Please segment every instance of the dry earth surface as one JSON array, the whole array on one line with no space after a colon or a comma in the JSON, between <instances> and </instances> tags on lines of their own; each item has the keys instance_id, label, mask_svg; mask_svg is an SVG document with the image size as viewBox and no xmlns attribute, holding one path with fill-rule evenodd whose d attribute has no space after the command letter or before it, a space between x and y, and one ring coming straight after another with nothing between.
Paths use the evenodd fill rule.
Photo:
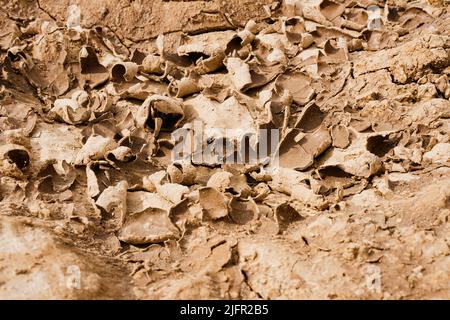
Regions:
<instances>
[{"instance_id":1,"label":"dry earth surface","mask_svg":"<svg viewBox=\"0 0 450 320\"><path fill-rule=\"evenodd\" d=\"M450 2L443 0L414 1L338 0L189 0L0 0L0 299L450 299ZM242 147L242 132L259 135L262 129L275 129L279 131L278 168L266 163L222 164L211 146L224 137L236 148ZM174 163L170 155L180 142L174 132L199 133L198 122L206 135L193 144L211 151L200 157L190 154ZM227 156L239 154L233 149Z\"/></svg>"}]
</instances>

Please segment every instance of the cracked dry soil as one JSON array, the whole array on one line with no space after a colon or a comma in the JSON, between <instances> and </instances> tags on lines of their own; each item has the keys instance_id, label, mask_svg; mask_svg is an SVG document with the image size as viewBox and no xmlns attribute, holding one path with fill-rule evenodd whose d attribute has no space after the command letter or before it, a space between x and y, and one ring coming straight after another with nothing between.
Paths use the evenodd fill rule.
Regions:
<instances>
[{"instance_id":1,"label":"cracked dry soil","mask_svg":"<svg viewBox=\"0 0 450 320\"><path fill-rule=\"evenodd\" d=\"M0 0L0 251L0 299L450 299L450 13L448 1L304 0L230 0L226 1L114 0ZM204 148L223 137L224 128L258 134L260 129L275 129L279 131L278 168L267 171L267 162L252 164L218 164L214 153L197 159L191 156L173 163L170 152L178 143L172 134L184 130L195 133L198 122L210 135L196 144ZM241 147L238 135L231 140Z\"/></svg>"}]
</instances>

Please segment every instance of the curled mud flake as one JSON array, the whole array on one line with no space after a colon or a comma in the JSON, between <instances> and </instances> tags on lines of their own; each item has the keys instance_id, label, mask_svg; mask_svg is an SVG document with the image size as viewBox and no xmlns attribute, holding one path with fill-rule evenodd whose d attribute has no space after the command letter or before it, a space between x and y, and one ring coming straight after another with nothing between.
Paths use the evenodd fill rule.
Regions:
<instances>
[{"instance_id":1,"label":"curled mud flake","mask_svg":"<svg viewBox=\"0 0 450 320\"><path fill-rule=\"evenodd\" d=\"M93 167L94 167L95 163L94 162L90 162L86 167L87 188L87 195L91 198L93 198L99 195L101 191L97 177Z\"/></svg>"},{"instance_id":2,"label":"curled mud flake","mask_svg":"<svg viewBox=\"0 0 450 320\"><path fill-rule=\"evenodd\" d=\"M302 204L320 210L324 210L328 208L329 202L321 195L317 194L305 184L299 184L291 187L291 199L298 201Z\"/></svg>"},{"instance_id":3,"label":"curled mud flake","mask_svg":"<svg viewBox=\"0 0 450 320\"><path fill-rule=\"evenodd\" d=\"M252 83L252 78L249 65L240 59L238 58L228 58L225 63L235 88L240 91Z\"/></svg>"},{"instance_id":4,"label":"curled mud flake","mask_svg":"<svg viewBox=\"0 0 450 320\"><path fill-rule=\"evenodd\" d=\"M161 185L156 187L157 192L163 197L173 203L178 203L184 198L187 193L189 193L189 188L185 186L179 184L171 183L167 183L163 185Z\"/></svg>"},{"instance_id":5,"label":"curled mud flake","mask_svg":"<svg viewBox=\"0 0 450 320\"><path fill-rule=\"evenodd\" d=\"M233 197L229 204L230 214L229 212L230 217L235 223L243 225L248 223L257 218L258 209L256 203L252 200L241 200L237 197Z\"/></svg>"},{"instance_id":6,"label":"curled mud flake","mask_svg":"<svg viewBox=\"0 0 450 320\"><path fill-rule=\"evenodd\" d=\"M167 173L170 179L171 184L172 183L176 183L185 185L185 183L183 183L183 168L181 164L170 164L167 168Z\"/></svg>"},{"instance_id":7,"label":"curled mud flake","mask_svg":"<svg viewBox=\"0 0 450 320\"><path fill-rule=\"evenodd\" d=\"M350 126L354 129L359 132L363 132L370 128L371 126L371 122L367 119L356 117L351 119Z\"/></svg>"},{"instance_id":8,"label":"curled mud flake","mask_svg":"<svg viewBox=\"0 0 450 320\"><path fill-rule=\"evenodd\" d=\"M192 204L189 199L185 198L170 209L169 216L175 223L184 235L188 226L200 226L202 222L203 215L201 206L198 204Z\"/></svg>"},{"instance_id":9,"label":"curled mud flake","mask_svg":"<svg viewBox=\"0 0 450 320\"><path fill-rule=\"evenodd\" d=\"M135 77L137 73L138 69L138 65L136 63L132 62L123 62L113 65L110 72L111 81L120 83L123 82L128 82L132 81Z\"/></svg>"},{"instance_id":10,"label":"curled mud flake","mask_svg":"<svg viewBox=\"0 0 450 320\"><path fill-rule=\"evenodd\" d=\"M318 170L320 178L319 187L318 189L324 187L324 191L326 192L331 189L340 187L345 188L352 186L354 184L354 180L352 175L348 173L337 167L333 167L328 167L322 168ZM320 193L321 190L319 190L315 193Z\"/></svg>"},{"instance_id":11,"label":"curled mud flake","mask_svg":"<svg viewBox=\"0 0 450 320\"><path fill-rule=\"evenodd\" d=\"M281 88L289 90L290 94L292 95L293 101L299 105L304 105L308 103L314 96L315 92L311 85L311 78L307 74L299 72L287 72L282 75L278 77L275 84Z\"/></svg>"},{"instance_id":12,"label":"curled mud flake","mask_svg":"<svg viewBox=\"0 0 450 320\"><path fill-rule=\"evenodd\" d=\"M255 33L250 30L246 27L245 29L237 33L235 38L227 45L227 49L226 51L227 53L230 52L229 47L230 49L230 44L237 39L240 40L240 46L242 47L252 43L255 38Z\"/></svg>"},{"instance_id":13,"label":"curled mud flake","mask_svg":"<svg viewBox=\"0 0 450 320\"><path fill-rule=\"evenodd\" d=\"M235 35L235 31L220 31L204 33L203 34L186 37L181 39L181 43L176 52L180 55L190 55L195 58L195 56L200 54L209 57L214 55L220 52L225 52L227 45Z\"/></svg>"},{"instance_id":14,"label":"curled mud flake","mask_svg":"<svg viewBox=\"0 0 450 320\"><path fill-rule=\"evenodd\" d=\"M203 59L197 60L196 66L193 70L197 73L202 75L217 71L225 64L223 62L225 58L225 54L223 53L218 53L214 55L207 59Z\"/></svg>"},{"instance_id":15,"label":"curled mud flake","mask_svg":"<svg viewBox=\"0 0 450 320\"><path fill-rule=\"evenodd\" d=\"M313 42L313 38L310 34L306 33L305 24L303 19L299 17L294 17L283 21L282 27L282 31L283 31L288 41L295 44L300 44L304 50L305 49L310 46ZM306 43L305 40L308 40L309 43Z\"/></svg>"},{"instance_id":16,"label":"curled mud flake","mask_svg":"<svg viewBox=\"0 0 450 320\"><path fill-rule=\"evenodd\" d=\"M86 142L78 153L75 159L74 164L79 165L88 163L92 160L96 160L103 159L108 151L112 150L116 148L117 144L113 139L105 137L98 135L93 135L88 138Z\"/></svg>"},{"instance_id":17,"label":"curled mud flake","mask_svg":"<svg viewBox=\"0 0 450 320\"><path fill-rule=\"evenodd\" d=\"M293 223L302 219L302 218L298 212L291 206L287 203L284 203L276 207L275 212L275 220L278 226L278 233L282 234L283 232L287 230L288 226Z\"/></svg>"},{"instance_id":18,"label":"curled mud flake","mask_svg":"<svg viewBox=\"0 0 450 320\"><path fill-rule=\"evenodd\" d=\"M342 148L346 148L350 143L350 134L346 126L342 125L336 125L331 128L332 143L334 147Z\"/></svg>"},{"instance_id":19,"label":"curled mud flake","mask_svg":"<svg viewBox=\"0 0 450 320\"><path fill-rule=\"evenodd\" d=\"M91 135L97 135L108 138L114 139L118 133L118 128L116 127L114 119L103 118L105 119L101 120L95 123L91 126L89 126L83 130L84 139L88 139Z\"/></svg>"},{"instance_id":20,"label":"curled mud flake","mask_svg":"<svg viewBox=\"0 0 450 320\"><path fill-rule=\"evenodd\" d=\"M342 191L342 195L339 195L338 193L338 200L341 196L343 197L347 197L351 195L359 194L360 193L367 187L369 183L367 180L363 179L354 183L352 186L346 188Z\"/></svg>"},{"instance_id":21,"label":"curled mud flake","mask_svg":"<svg viewBox=\"0 0 450 320\"><path fill-rule=\"evenodd\" d=\"M72 186L75 181L77 175L73 167L68 164L64 161L58 163L55 161L50 161L47 165L42 168L38 174L38 178L42 181L39 183L38 190L47 193L58 193L63 192Z\"/></svg>"},{"instance_id":22,"label":"curled mud flake","mask_svg":"<svg viewBox=\"0 0 450 320\"><path fill-rule=\"evenodd\" d=\"M5 144L0 146L0 158L3 163L2 166L8 163L14 164L18 170L24 170L30 163L30 155L28 150L24 147L20 145L14 144Z\"/></svg>"},{"instance_id":23,"label":"curled mud flake","mask_svg":"<svg viewBox=\"0 0 450 320\"><path fill-rule=\"evenodd\" d=\"M174 204L168 200L161 195L157 193L148 192L142 191L137 191L135 192L128 192L127 199L127 210L129 214L133 214L137 213L142 212L150 208L155 208L162 209L168 211Z\"/></svg>"},{"instance_id":24,"label":"curled mud flake","mask_svg":"<svg viewBox=\"0 0 450 320\"><path fill-rule=\"evenodd\" d=\"M26 120L24 125L22 128L23 135L27 137L30 136L35 128L37 122L38 116L34 113L30 113Z\"/></svg>"},{"instance_id":25,"label":"curled mud flake","mask_svg":"<svg viewBox=\"0 0 450 320\"><path fill-rule=\"evenodd\" d=\"M145 57L142 62L141 67L143 72L151 74L155 74L160 75L164 74L164 70L166 69L165 64L165 60L161 57L156 55L150 54Z\"/></svg>"},{"instance_id":26,"label":"curled mud flake","mask_svg":"<svg viewBox=\"0 0 450 320\"><path fill-rule=\"evenodd\" d=\"M299 117L295 127L302 130L306 132L310 132L316 130L322 123L327 113L322 112L319 106L314 103L310 103L303 109L301 114Z\"/></svg>"},{"instance_id":27,"label":"curled mud flake","mask_svg":"<svg viewBox=\"0 0 450 320\"><path fill-rule=\"evenodd\" d=\"M314 30L310 32L314 38L314 42L317 46L321 47L325 44L327 40L332 39L339 39L340 43L342 43L341 47L347 47L349 51L355 51L353 50L363 49L363 44L360 38L360 32L347 29L340 29L335 27L331 27L317 26Z\"/></svg>"},{"instance_id":28,"label":"curled mud flake","mask_svg":"<svg viewBox=\"0 0 450 320\"><path fill-rule=\"evenodd\" d=\"M281 96L275 95L272 96L272 100L269 105L268 112L269 110L268 119L268 127L274 126L281 129L281 137L285 134L290 116L290 107L292 103L292 97L288 90L284 90Z\"/></svg>"},{"instance_id":29,"label":"curled mud flake","mask_svg":"<svg viewBox=\"0 0 450 320\"><path fill-rule=\"evenodd\" d=\"M302 8L301 1L297 0L285 0L287 1L282 1L281 6L280 8L279 8L282 15L288 18L290 18L298 16L302 16Z\"/></svg>"},{"instance_id":30,"label":"curled mud flake","mask_svg":"<svg viewBox=\"0 0 450 320\"><path fill-rule=\"evenodd\" d=\"M135 82L123 84L120 88L116 88L117 90L117 94L122 98L130 98L144 101L148 96L156 94L158 95L162 95L166 93L168 89L168 85L154 80L145 79L136 83Z\"/></svg>"},{"instance_id":31,"label":"curled mud flake","mask_svg":"<svg viewBox=\"0 0 450 320\"><path fill-rule=\"evenodd\" d=\"M314 159L321 154L330 147L332 142L330 134L328 130L325 126L321 125L318 129L311 133L301 134L303 137L299 139L299 144L307 153L312 155Z\"/></svg>"},{"instance_id":32,"label":"curled mud flake","mask_svg":"<svg viewBox=\"0 0 450 320\"><path fill-rule=\"evenodd\" d=\"M207 187L199 189L199 202L203 209L205 213L210 219L215 220L222 218L228 215L228 204L227 206L228 201L224 195L215 189L210 187Z\"/></svg>"},{"instance_id":33,"label":"curled mud flake","mask_svg":"<svg viewBox=\"0 0 450 320\"><path fill-rule=\"evenodd\" d=\"M166 210L155 208L149 208L142 212L134 214L128 217L120 230L119 229L118 237L121 241L136 245L154 243L161 243L168 240L177 238L180 236L178 228L172 223Z\"/></svg>"},{"instance_id":34,"label":"curled mud flake","mask_svg":"<svg viewBox=\"0 0 450 320\"><path fill-rule=\"evenodd\" d=\"M152 95L146 99L139 109L136 119L136 121L139 127L143 127L147 124L151 129L156 129L156 119L158 118L162 119L161 129L170 130L177 128L184 118L184 112L183 107L180 101L173 98L157 95Z\"/></svg>"},{"instance_id":35,"label":"curled mud flake","mask_svg":"<svg viewBox=\"0 0 450 320\"><path fill-rule=\"evenodd\" d=\"M206 185L212 174L213 169L205 166L195 166L191 164L186 164L185 163L176 166L172 165L168 167L167 171L170 177L172 183L178 183L183 185L190 186L195 184Z\"/></svg>"},{"instance_id":36,"label":"curled mud flake","mask_svg":"<svg viewBox=\"0 0 450 320\"><path fill-rule=\"evenodd\" d=\"M436 88L447 100L450 96L450 83L449 79L447 75L442 75L435 81Z\"/></svg>"},{"instance_id":37,"label":"curled mud flake","mask_svg":"<svg viewBox=\"0 0 450 320\"><path fill-rule=\"evenodd\" d=\"M76 100L70 99L56 99L53 107L50 111L50 116L59 121L64 122L68 124L80 124L87 121L90 116L89 110L85 107L80 106Z\"/></svg>"},{"instance_id":38,"label":"curled mud flake","mask_svg":"<svg viewBox=\"0 0 450 320\"><path fill-rule=\"evenodd\" d=\"M346 21L342 22L342 26L351 29L358 31L362 31L363 29L367 27L368 21L368 14L366 10L365 9L354 7L356 8L347 8L342 16L346 19L344 20Z\"/></svg>"},{"instance_id":39,"label":"curled mud flake","mask_svg":"<svg viewBox=\"0 0 450 320\"><path fill-rule=\"evenodd\" d=\"M303 184L308 185L311 178L309 174L297 171L293 169L280 167L272 176L272 181L268 182L271 189L276 190L285 194L291 194L292 187L298 184Z\"/></svg>"},{"instance_id":40,"label":"curled mud flake","mask_svg":"<svg viewBox=\"0 0 450 320\"><path fill-rule=\"evenodd\" d=\"M269 187L266 183L258 183L257 185L253 187L253 195L254 193L253 199L254 201L259 202L263 201L270 193L271 191Z\"/></svg>"},{"instance_id":41,"label":"curled mud flake","mask_svg":"<svg viewBox=\"0 0 450 320\"><path fill-rule=\"evenodd\" d=\"M347 51L347 45L344 39L340 38L336 39L329 39L325 42L324 46L324 50L326 55L326 59L328 62L337 63L348 60Z\"/></svg>"},{"instance_id":42,"label":"curled mud flake","mask_svg":"<svg viewBox=\"0 0 450 320\"><path fill-rule=\"evenodd\" d=\"M99 117L104 114L111 110L112 106L112 105L116 103L117 99L110 96L104 91L100 91L96 92L92 91L90 97L89 106L89 110L97 117Z\"/></svg>"},{"instance_id":43,"label":"curled mud flake","mask_svg":"<svg viewBox=\"0 0 450 320\"><path fill-rule=\"evenodd\" d=\"M229 190L233 193L235 193L240 197L246 197L250 194L251 190L247 182L247 178L245 174L236 174L231 178L231 182Z\"/></svg>"},{"instance_id":44,"label":"curled mud flake","mask_svg":"<svg viewBox=\"0 0 450 320\"><path fill-rule=\"evenodd\" d=\"M382 163L379 157L375 154L367 150L367 135L360 134L346 149L337 149L335 148L328 151L324 156L324 162L321 168L330 166L334 167L338 167L344 171L355 176L367 178L378 172L380 170Z\"/></svg>"},{"instance_id":45,"label":"curled mud flake","mask_svg":"<svg viewBox=\"0 0 450 320\"><path fill-rule=\"evenodd\" d=\"M292 1L290 2L295 3L295 7L297 7L301 8L301 15L305 19L310 20L319 24L326 26L332 26L333 24L322 14L320 5L321 1L308 1L304 3L301 1L296 0L298 1Z\"/></svg>"},{"instance_id":46,"label":"curled mud flake","mask_svg":"<svg viewBox=\"0 0 450 320\"><path fill-rule=\"evenodd\" d=\"M401 27L407 30L412 30L416 29L422 25L427 24L433 21L434 19L432 15L426 12L426 11L419 7L410 6L406 11L401 14L397 21Z\"/></svg>"},{"instance_id":47,"label":"curled mud flake","mask_svg":"<svg viewBox=\"0 0 450 320\"><path fill-rule=\"evenodd\" d=\"M236 175L229 172L223 171L215 172L208 181L207 187L215 188L221 192L230 192L239 196L245 197L249 194L251 190L247 183L245 175L241 174L242 175Z\"/></svg>"},{"instance_id":48,"label":"curled mud flake","mask_svg":"<svg viewBox=\"0 0 450 320\"><path fill-rule=\"evenodd\" d=\"M399 35L394 32L374 30L367 30L362 33L364 38L367 42L367 50L375 51L394 47L396 42L398 39Z\"/></svg>"},{"instance_id":49,"label":"curled mud flake","mask_svg":"<svg viewBox=\"0 0 450 320\"><path fill-rule=\"evenodd\" d=\"M279 158L279 166L283 168L287 168L303 170L309 167L313 164L313 155L309 153L296 141L296 137L300 134L302 134L302 132L296 129L291 129L286 135L281 142L278 150Z\"/></svg>"},{"instance_id":50,"label":"curled mud flake","mask_svg":"<svg viewBox=\"0 0 450 320\"><path fill-rule=\"evenodd\" d=\"M342 4L334 1L328 0L322 0L319 6L321 14L330 21L332 21L343 14L345 9L345 5Z\"/></svg>"},{"instance_id":51,"label":"curled mud flake","mask_svg":"<svg viewBox=\"0 0 450 320\"><path fill-rule=\"evenodd\" d=\"M194 70L200 74L206 74L215 71L223 66L223 62L227 45L235 34L235 31L219 31L217 32L212 32L183 38L181 41L181 45L178 47L177 52L180 57L185 57L195 65Z\"/></svg>"},{"instance_id":52,"label":"curled mud flake","mask_svg":"<svg viewBox=\"0 0 450 320\"><path fill-rule=\"evenodd\" d=\"M168 88L169 93L173 96L180 98L185 97L189 95L197 93L201 91L201 88L198 82L199 79L196 79L196 77L188 77L177 80L172 81Z\"/></svg>"},{"instance_id":53,"label":"curled mud flake","mask_svg":"<svg viewBox=\"0 0 450 320\"><path fill-rule=\"evenodd\" d=\"M184 105L187 111L185 112L191 116L185 121L191 121L195 126L196 122L193 120L198 120L204 123L204 131L209 132L216 138L223 137L226 129L237 129L232 131L234 133L228 138L238 138L240 133L255 132L255 122L248 108L237 100L235 96L230 97L222 103L219 103L208 98L201 94L194 98L185 100ZM196 128L194 125L194 131Z\"/></svg>"},{"instance_id":54,"label":"curled mud flake","mask_svg":"<svg viewBox=\"0 0 450 320\"><path fill-rule=\"evenodd\" d=\"M109 74L108 69L101 65L95 52L92 47L86 46L87 47L82 47L79 53L80 74L79 77L81 83L85 82L92 88L96 87L106 82L109 78Z\"/></svg>"},{"instance_id":55,"label":"curled mud flake","mask_svg":"<svg viewBox=\"0 0 450 320\"><path fill-rule=\"evenodd\" d=\"M25 195L26 186L21 183L13 177L9 177L4 175L0 179L0 201L4 203L10 202L18 204L22 203L25 199L26 193ZM6 214L6 212L2 212L1 214ZM6 208L1 208L4 209Z\"/></svg>"},{"instance_id":56,"label":"curled mud flake","mask_svg":"<svg viewBox=\"0 0 450 320\"><path fill-rule=\"evenodd\" d=\"M229 172L225 171L219 171L221 172L217 172L211 176L212 177L208 180L207 187L214 188L220 191L221 192L225 192L227 188L229 188L231 183L231 179L233 176L233 174Z\"/></svg>"},{"instance_id":57,"label":"curled mud flake","mask_svg":"<svg viewBox=\"0 0 450 320\"><path fill-rule=\"evenodd\" d=\"M100 195L94 204L103 209L109 214L113 215L114 218L118 220L118 225L122 227L127 211L127 193L128 183L125 181L119 181L116 185L106 188Z\"/></svg>"},{"instance_id":58,"label":"curled mud flake","mask_svg":"<svg viewBox=\"0 0 450 320\"><path fill-rule=\"evenodd\" d=\"M126 162L131 160L135 158L132 152L131 148L124 146L120 146L108 152L107 152L104 158L113 162L115 161Z\"/></svg>"}]
</instances>

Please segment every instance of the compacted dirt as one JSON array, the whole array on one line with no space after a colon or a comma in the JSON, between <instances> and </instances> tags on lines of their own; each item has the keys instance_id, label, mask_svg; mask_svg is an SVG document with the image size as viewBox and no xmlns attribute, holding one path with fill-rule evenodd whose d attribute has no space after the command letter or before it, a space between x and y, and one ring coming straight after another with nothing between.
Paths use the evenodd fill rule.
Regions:
<instances>
[{"instance_id":1,"label":"compacted dirt","mask_svg":"<svg viewBox=\"0 0 450 320\"><path fill-rule=\"evenodd\" d=\"M450 299L450 5L449 1L255 0L100 0L0 0L0 299ZM265 143L268 151L252 162L248 154L252 148L260 151ZM277 133L268 140L263 137L268 131Z\"/></svg>"}]
</instances>

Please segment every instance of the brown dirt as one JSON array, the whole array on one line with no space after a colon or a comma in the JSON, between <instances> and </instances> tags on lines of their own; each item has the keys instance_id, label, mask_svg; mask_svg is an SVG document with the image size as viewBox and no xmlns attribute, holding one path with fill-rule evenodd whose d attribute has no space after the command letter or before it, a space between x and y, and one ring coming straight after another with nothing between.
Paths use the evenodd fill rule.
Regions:
<instances>
[{"instance_id":1,"label":"brown dirt","mask_svg":"<svg viewBox=\"0 0 450 320\"><path fill-rule=\"evenodd\" d=\"M0 299L450 299L450 2L444 1L381 1L177 0L104 0L100 1L0 0L0 141ZM279 169L265 172L262 165L218 164L209 156L173 164L169 155L176 142L170 134L181 127L196 131L194 119L202 121L205 128L239 129L254 133L263 127L280 130ZM385 10L370 28L368 6L377 5Z\"/></svg>"}]
</instances>

